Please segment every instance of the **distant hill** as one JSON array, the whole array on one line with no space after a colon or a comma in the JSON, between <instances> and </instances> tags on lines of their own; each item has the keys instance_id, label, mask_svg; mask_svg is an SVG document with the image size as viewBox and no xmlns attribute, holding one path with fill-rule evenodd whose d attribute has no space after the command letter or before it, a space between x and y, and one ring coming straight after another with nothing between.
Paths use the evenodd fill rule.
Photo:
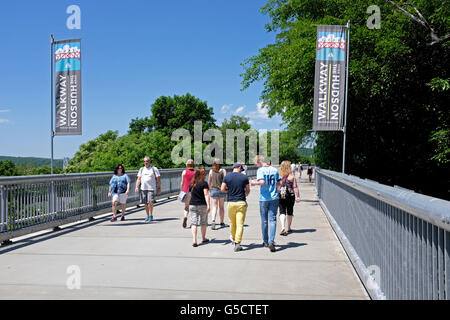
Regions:
<instances>
[{"instance_id":1,"label":"distant hill","mask_svg":"<svg viewBox=\"0 0 450 320\"><path fill-rule=\"evenodd\" d=\"M47 158L23 157L18 157L0 156L0 160L3 161L10 161L14 163L16 165L24 164L25 165L30 164L34 164L36 168L38 168L46 166L50 166L51 159ZM54 159L54 166L58 167L62 169L63 169L63 160L61 159Z\"/></svg>"}]
</instances>

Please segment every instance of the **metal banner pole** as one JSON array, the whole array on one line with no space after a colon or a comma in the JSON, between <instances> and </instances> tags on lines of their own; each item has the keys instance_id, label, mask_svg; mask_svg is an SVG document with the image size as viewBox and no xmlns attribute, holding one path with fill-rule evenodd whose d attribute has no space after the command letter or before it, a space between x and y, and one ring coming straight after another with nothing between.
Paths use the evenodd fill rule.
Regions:
<instances>
[{"instance_id":1,"label":"metal banner pole","mask_svg":"<svg viewBox=\"0 0 450 320\"><path fill-rule=\"evenodd\" d=\"M54 38L52 34L51 36L51 175L55 174L54 173L53 167L54 149L54 132L53 121L54 115L53 117L54 99L54 83L53 79L54 79L53 69L54 49Z\"/></svg>"},{"instance_id":2,"label":"metal banner pole","mask_svg":"<svg viewBox=\"0 0 450 320\"><path fill-rule=\"evenodd\" d=\"M345 101L344 122L344 127L343 132L344 136L343 145L343 154L342 171L345 175L345 158L346 154L347 122L348 99L349 81L349 69L350 37L350 25L351 27L350 20L349 20L347 24L347 49L346 47L347 52L346 63L346 88Z\"/></svg>"}]
</instances>

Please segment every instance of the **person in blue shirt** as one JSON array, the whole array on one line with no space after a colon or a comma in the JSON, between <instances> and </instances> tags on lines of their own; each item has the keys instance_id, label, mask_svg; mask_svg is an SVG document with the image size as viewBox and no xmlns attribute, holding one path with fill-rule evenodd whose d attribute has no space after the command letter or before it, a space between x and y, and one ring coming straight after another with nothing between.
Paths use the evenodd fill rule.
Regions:
<instances>
[{"instance_id":1,"label":"person in blue shirt","mask_svg":"<svg viewBox=\"0 0 450 320\"><path fill-rule=\"evenodd\" d=\"M111 220L113 222L117 221L117 205L120 203L122 207L121 215L122 213L121 221L125 220L126 203L129 193L130 188L131 180L125 173L125 169L124 169L123 165L117 165L114 170L114 175L111 179L109 185L110 185L108 195L108 197L112 197L112 201L113 203L112 208L113 212L113 216Z\"/></svg>"},{"instance_id":2,"label":"person in blue shirt","mask_svg":"<svg viewBox=\"0 0 450 320\"><path fill-rule=\"evenodd\" d=\"M259 155L254 158L255 165L259 168L257 172L257 180L251 180L251 186L260 186L260 205L261 225L264 247L268 247L272 253L276 251L274 238L275 239L277 224L277 214L279 203L278 185L281 180L278 170L264 162L264 157Z\"/></svg>"}]
</instances>

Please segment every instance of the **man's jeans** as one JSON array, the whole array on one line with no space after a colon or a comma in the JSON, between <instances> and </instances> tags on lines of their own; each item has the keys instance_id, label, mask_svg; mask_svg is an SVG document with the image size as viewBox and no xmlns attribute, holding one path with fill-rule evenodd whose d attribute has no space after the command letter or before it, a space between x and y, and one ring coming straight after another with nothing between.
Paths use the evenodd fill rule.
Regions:
<instances>
[{"instance_id":1,"label":"man's jeans","mask_svg":"<svg viewBox=\"0 0 450 320\"><path fill-rule=\"evenodd\" d=\"M262 230L263 240L265 244L273 244L275 239L277 223L277 213L279 204L279 200L274 200L270 201L260 201L261 228ZM268 233L270 228L270 234Z\"/></svg>"}]
</instances>

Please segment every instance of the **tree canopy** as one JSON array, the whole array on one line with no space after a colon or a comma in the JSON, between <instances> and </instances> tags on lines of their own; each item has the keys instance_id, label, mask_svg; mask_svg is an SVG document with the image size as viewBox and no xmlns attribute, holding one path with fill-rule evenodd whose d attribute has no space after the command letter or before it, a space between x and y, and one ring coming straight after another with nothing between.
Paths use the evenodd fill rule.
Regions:
<instances>
[{"instance_id":1,"label":"tree canopy","mask_svg":"<svg viewBox=\"0 0 450 320\"><path fill-rule=\"evenodd\" d=\"M269 0L261 10L272 20L266 26L266 30L277 34L276 42L260 49L259 54L246 60L243 64L243 91L256 81L264 81L264 89L261 96L270 115L280 114L294 136L301 142L313 138L310 132L312 125L316 38L317 34L314 25L344 25L351 19L350 65L349 70L349 97L347 139L347 163L348 173L373 179L382 183L400 185L426 194L448 198L449 166L444 164L448 156L448 134L450 126L449 91L434 89L432 84L442 84L449 79L450 51L450 42L441 41L433 46L429 30L423 28L408 16L385 1L319 0ZM340 171L342 163L342 132L318 132L316 143L316 162L321 167ZM409 1L430 23L437 34L447 34L450 27L450 2L436 0ZM369 17L365 10L375 3L381 8L381 29L369 29L366 24ZM419 175L426 174L442 178L430 180ZM406 1L397 1L398 4L406 6Z\"/></svg>"}]
</instances>

